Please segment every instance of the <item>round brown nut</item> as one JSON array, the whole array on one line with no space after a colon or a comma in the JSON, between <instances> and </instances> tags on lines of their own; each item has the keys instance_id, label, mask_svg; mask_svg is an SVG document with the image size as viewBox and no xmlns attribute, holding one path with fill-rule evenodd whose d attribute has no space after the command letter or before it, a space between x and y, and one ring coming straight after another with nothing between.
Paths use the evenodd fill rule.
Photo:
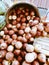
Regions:
<instances>
[{"instance_id":1,"label":"round brown nut","mask_svg":"<svg viewBox=\"0 0 49 65\"><path fill-rule=\"evenodd\" d=\"M38 61L35 61L31 64L34 65L40 65Z\"/></svg>"},{"instance_id":2,"label":"round brown nut","mask_svg":"<svg viewBox=\"0 0 49 65\"><path fill-rule=\"evenodd\" d=\"M24 36L22 39L22 43L23 41L24 43L28 41L27 40Z\"/></svg>"},{"instance_id":3,"label":"round brown nut","mask_svg":"<svg viewBox=\"0 0 49 65\"><path fill-rule=\"evenodd\" d=\"M21 50L15 50L14 53L16 56L20 55Z\"/></svg>"},{"instance_id":4,"label":"round brown nut","mask_svg":"<svg viewBox=\"0 0 49 65\"><path fill-rule=\"evenodd\" d=\"M16 20L12 21L13 26L14 25L18 24L17 23Z\"/></svg>"},{"instance_id":5,"label":"round brown nut","mask_svg":"<svg viewBox=\"0 0 49 65\"><path fill-rule=\"evenodd\" d=\"M20 56L18 56L17 60L20 62L22 62L22 57Z\"/></svg>"},{"instance_id":6,"label":"round brown nut","mask_svg":"<svg viewBox=\"0 0 49 65\"><path fill-rule=\"evenodd\" d=\"M37 27L37 28L39 31L43 31L44 29L43 23L39 23Z\"/></svg>"},{"instance_id":7,"label":"round brown nut","mask_svg":"<svg viewBox=\"0 0 49 65\"><path fill-rule=\"evenodd\" d=\"M2 50L7 48L7 44L4 42L2 43L1 43L0 47Z\"/></svg>"},{"instance_id":8,"label":"round brown nut","mask_svg":"<svg viewBox=\"0 0 49 65\"><path fill-rule=\"evenodd\" d=\"M36 37L37 35L38 37L42 35L41 32L42 31L37 31Z\"/></svg>"},{"instance_id":9,"label":"round brown nut","mask_svg":"<svg viewBox=\"0 0 49 65\"><path fill-rule=\"evenodd\" d=\"M46 56L44 54L40 54L38 55L38 59L40 62L44 62L45 64L46 60Z\"/></svg>"},{"instance_id":10,"label":"round brown nut","mask_svg":"<svg viewBox=\"0 0 49 65\"><path fill-rule=\"evenodd\" d=\"M27 16L27 17L28 22L31 18L30 16Z\"/></svg>"},{"instance_id":11,"label":"round brown nut","mask_svg":"<svg viewBox=\"0 0 49 65\"><path fill-rule=\"evenodd\" d=\"M19 36L18 35L17 40L22 41L22 36Z\"/></svg>"},{"instance_id":12,"label":"round brown nut","mask_svg":"<svg viewBox=\"0 0 49 65\"><path fill-rule=\"evenodd\" d=\"M22 23L26 22L26 18L23 17L21 20Z\"/></svg>"},{"instance_id":13,"label":"round brown nut","mask_svg":"<svg viewBox=\"0 0 49 65\"><path fill-rule=\"evenodd\" d=\"M13 20L16 20L17 18L16 14L15 16L14 14L12 17Z\"/></svg>"},{"instance_id":14,"label":"round brown nut","mask_svg":"<svg viewBox=\"0 0 49 65\"><path fill-rule=\"evenodd\" d=\"M9 61L5 60L3 60L2 64L5 65L9 65L11 63Z\"/></svg>"},{"instance_id":15,"label":"round brown nut","mask_svg":"<svg viewBox=\"0 0 49 65\"><path fill-rule=\"evenodd\" d=\"M10 44L15 45L17 41L16 40L12 40L12 43Z\"/></svg>"},{"instance_id":16,"label":"round brown nut","mask_svg":"<svg viewBox=\"0 0 49 65\"><path fill-rule=\"evenodd\" d=\"M11 35L15 33L13 32L15 31L11 30L9 31L9 35Z\"/></svg>"},{"instance_id":17,"label":"round brown nut","mask_svg":"<svg viewBox=\"0 0 49 65\"><path fill-rule=\"evenodd\" d=\"M14 57L14 54L11 52L7 52L6 54L6 58L8 61L12 61Z\"/></svg>"},{"instance_id":18,"label":"round brown nut","mask_svg":"<svg viewBox=\"0 0 49 65\"><path fill-rule=\"evenodd\" d=\"M12 37L12 39L16 40L17 39L17 35L15 34L13 34Z\"/></svg>"},{"instance_id":19,"label":"round brown nut","mask_svg":"<svg viewBox=\"0 0 49 65\"><path fill-rule=\"evenodd\" d=\"M4 58L6 54L6 51L5 50L1 50L0 53L0 58Z\"/></svg>"},{"instance_id":20,"label":"round brown nut","mask_svg":"<svg viewBox=\"0 0 49 65\"><path fill-rule=\"evenodd\" d=\"M17 41L15 45L16 48L18 49L22 48L22 42L18 41Z\"/></svg>"},{"instance_id":21,"label":"round brown nut","mask_svg":"<svg viewBox=\"0 0 49 65\"><path fill-rule=\"evenodd\" d=\"M9 35L5 35L3 38L6 40L10 38L10 36Z\"/></svg>"},{"instance_id":22,"label":"round brown nut","mask_svg":"<svg viewBox=\"0 0 49 65\"><path fill-rule=\"evenodd\" d=\"M27 34L26 35L26 39L30 39L31 38L31 34L29 33Z\"/></svg>"},{"instance_id":23,"label":"round brown nut","mask_svg":"<svg viewBox=\"0 0 49 65\"><path fill-rule=\"evenodd\" d=\"M30 15L33 16L35 15L34 11L31 11Z\"/></svg>"},{"instance_id":24,"label":"round brown nut","mask_svg":"<svg viewBox=\"0 0 49 65\"><path fill-rule=\"evenodd\" d=\"M21 20L19 16L16 20L17 22L21 22L19 21Z\"/></svg>"},{"instance_id":25,"label":"round brown nut","mask_svg":"<svg viewBox=\"0 0 49 65\"><path fill-rule=\"evenodd\" d=\"M19 35L23 35L24 33L24 31L22 30L20 30L18 31Z\"/></svg>"},{"instance_id":26,"label":"round brown nut","mask_svg":"<svg viewBox=\"0 0 49 65\"><path fill-rule=\"evenodd\" d=\"M25 60L22 64L23 65L31 65L31 64L26 62Z\"/></svg>"},{"instance_id":27,"label":"round brown nut","mask_svg":"<svg viewBox=\"0 0 49 65\"><path fill-rule=\"evenodd\" d=\"M8 38L10 39L7 39L7 43L10 44L12 42L12 38Z\"/></svg>"},{"instance_id":28,"label":"round brown nut","mask_svg":"<svg viewBox=\"0 0 49 65\"><path fill-rule=\"evenodd\" d=\"M33 54L31 53L27 53L25 56L25 61L29 63L33 62L35 59Z\"/></svg>"},{"instance_id":29,"label":"round brown nut","mask_svg":"<svg viewBox=\"0 0 49 65\"><path fill-rule=\"evenodd\" d=\"M18 60L14 60L12 63L12 65L20 65L20 64Z\"/></svg>"},{"instance_id":30,"label":"round brown nut","mask_svg":"<svg viewBox=\"0 0 49 65\"><path fill-rule=\"evenodd\" d=\"M30 14L27 12L26 11L25 16L28 16Z\"/></svg>"},{"instance_id":31,"label":"round brown nut","mask_svg":"<svg viewBox=\"0 0 49 65\"><path fill-rule=\"evenodd\" d=\"M7 48L7 51L12 52L14 49L15 48L11 45L10 44Z\"/></svg>"},{"instance_id":32,"label":"round brown nut","mask_svg":"<svg viewBox=\"0 0 49 65\"><path fill-rule=\"evenodd\" d=\"M12 24L7 24L7 28L9 29L12 28Z\"/></svg>"},{"instance_id":33,"label":"round brown nut","mask_svg":"<svg viewBox=\"0 0 49 65\"><path fill-rule=\"evenodd\" d=\"M19 22L16 26L16 28L20 28L21 26L21 24Z\"/></svg>"},{"instance_id":34,"label":"round brown nut","mask_svg":"<svg viewBox=\"0 0 49 65\"><path fill-rule=\"evenodd\" d=\"M26 51L29 52L33 52L34 50L34 46L30 44L27 44L26 47Z\"/></svg>"},{"instance_id":35,"label":"round brown nut","mask_svg":"<svg viewBox=\"0 0 49 65\"><path fill-rule=\"evenodd\" d=\"M29 33L31 31L30 27L26 27L25 29L25 33Z\"/></svg>"}]
</instances>

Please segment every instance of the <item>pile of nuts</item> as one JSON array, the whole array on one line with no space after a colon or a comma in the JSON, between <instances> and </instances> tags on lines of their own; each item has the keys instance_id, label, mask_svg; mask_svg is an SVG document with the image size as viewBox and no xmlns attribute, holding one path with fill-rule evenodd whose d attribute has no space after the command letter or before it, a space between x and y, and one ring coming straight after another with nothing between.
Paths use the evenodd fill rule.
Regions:
<instances>
[{"instance_id":1,"label":"pile of nuts","mask_svg":"<svg viewBox=\"0 0 49 65\"><path fill-rule=\"evenodd\" d=\"M22 8L17 8L13 10L10 14L8 18L9 18L9 22L4 28L1 32L0 30L0 65L49 65L46 63L49 63L49 57L48 59L48 60L47 60L45 55L41 53L36 53L34 48L33 44L35 37L43 36L47 36L49 32L49 23L42 23L39 17L37 17L33 9L32 9L21 7Z\"/></svg>"}]
</instances>

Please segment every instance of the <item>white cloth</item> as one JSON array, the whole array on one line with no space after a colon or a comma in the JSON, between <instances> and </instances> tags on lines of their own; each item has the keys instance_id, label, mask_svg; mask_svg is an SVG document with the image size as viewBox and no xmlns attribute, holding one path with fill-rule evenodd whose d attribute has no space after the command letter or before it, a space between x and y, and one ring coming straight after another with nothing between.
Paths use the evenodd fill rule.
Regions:
<instances>
[{"instance_id":1,"label":"white cloth","mask_svg":"<svg viewBox=\"0 0 49 65\"><path fill-rule=\"evenodd\" d=\"M46 22L49 22L49 7L46 14L46 17L47 15Z\"/></svg>"}]
</instances>

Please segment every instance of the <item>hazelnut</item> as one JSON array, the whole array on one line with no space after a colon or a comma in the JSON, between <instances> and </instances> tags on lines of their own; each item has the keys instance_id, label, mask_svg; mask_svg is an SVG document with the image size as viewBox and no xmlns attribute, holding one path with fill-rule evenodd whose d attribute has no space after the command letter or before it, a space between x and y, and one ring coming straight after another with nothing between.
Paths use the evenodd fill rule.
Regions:
<instances>
[{"instance_id":1,"label":"hazelnut","mask_svg":"<svg viewBox=\"0 0 49 65\"><path fill-rule=\"evenodd\" d=\"M45 63L46 61L46 56L45 55L40 53L39 55L38 53L38 60L41 62Z\"/></svg>"},{"instance_id":2,"label":"hazelnut","mask_svg":"<svg viewBox=\"0 0 49 65\"><path fill-rule=\"evenodd\" d=\"M20 30L18 31L19 35L23 35L24 33L24 31L22 30Z\"/></svg>"},{"instance_id":3,"label":"hazelnut","mask_svg":"<svg viewBox=\"0 0 49 65\"><path fill-rule=\"evenodd\" d=\"M19 23L15 26L18 28L22 27L21 26L21 24Z\"/></svg>"},{"instance_id":4,"label":"hazelnut","mask_svg":"<svg viewBox=\"0 0 49 65\"><path fill-rule=\"evenodd\" d=\"M21 19L19 17L15 20L18 22L20 22Z\"/></svg>"},{"instance_id":5,"label":"hazelnut","mask_svg":"<svg viewBox=\"0 0 49 65\"><path fill-rule=\"evenodd\" d=\"M21 50L20 52L20 50L15 50L14 53L16 56L20 55Z\"/></svg>"},{"instance_id":6,"label":"hazelnut","mask_svg":"<svg viewBox=\"0 0 49 65\"><path fill-rule=\"evenodd\" d=\"M4 35L4 31L1 31L0 34L0 36L3 36Z\"/></svg>"},{"instance_id":7,"label":"hazelnut","mask_svg":"<svg viewBox=\"0 0 49 65\"><path fill-rule=\"evenodd\" d=\"M45 31L43 31L43 36L47 36L47 32Z\"/></svg>"},{"instance_id":8,"label":"hazelnut","mask_svg":"<svg viewBox=\"0 0 49 65\"><path fill-rule=\"evenodd\" d=\"M34 46L30 44L27 44L26 47L26 51L29 52L33 52L34 50Z\"/></svg>"},{"instance_id":9,"label":"hazelnut","mask_svg":"<svg viewBox=\"0 0 49 65\"><path fill-rule=\"evenodd\" d=\"M14 60L12 63L12 65L20 65L20 64L18 60Z\"/></svg>"},{"instance_id":10,"label":"hazelnut","mask_svg":"<svg viewBox=\"0 0 49 65\"><path fill-rule=\"evenodd\" d=\"M31 29L29 28L31 27L26 27L25 29L25 33L29 33Z\"/></svg>"},{"instance_id":11,"label":"hazelnut","mask_svg":"<svg viewBox=\"0 0 49 65\"><path fill-rule=\"evenodd\" d=\"M23 61L22 65L30 65L32 64L25 62L27 61Z\"/></svg>"},{"instance_id":12,"label":"hazelnut","mask_svg":"<svg viewBox=\"0 0 49 65\"><path fill-rule=\"evenodd\" d=\"M17 41L15 45L16 48L18 49L22 48L22 42L18 41Z\"/></svg>"},{"instance_id":13,"label":"hazelnut","mask_svg":"<svg viewBox=\"0 0 49 65\"><path fill-rule=\"evenodd\" d=\"M21 20L21 21L23 24L26 20L27 19L23 17Z\"/></svg>"},{"instance_id":14,"label":"hazelnut","mask_svg":"<svg viewBox=\"0 0 49 65\"><path fill-rule=\"evenodd\" d=\"M44 29L44 27L42 23L39 23L37 27L37 28L39 31L43 31Z\"/></svg>"},{"instance_id":15,"label":"hazelnut","mask_svg":"<svg viewBox=\"0 0 49 65\"><path fill-rule=\"evenodd\" d=\"M7 43L10 44L12 42L12 38L8 38L10 39L7 39Z\"/></svg>"},{"instance_id":16,"label":"hazelnut","mask_svg":"<svg viewBox=\"0 0 49 65\"><path fill-rule=\"evenodd\" d=\"M33 42L34 40L34 38L32 36L30 39L30 42Z\"/></svg>"},{"instance_id":17,"label":"hazelnut","mask_svg":"<svg viewBox=\"0 0 49 65\"><path fill-rule=\"evenodd\" d=\"M27 40L24 36L22 39L22 43L23 41L24 43L28 41Z\"/></svg>"},{"instance_id":18,"label":"hazelnut","mask_svg":"<svg viewBox=\"0 0 49 65\"><path fill-rule=\"evenodd\" d=\"M17 25L15 24L17 23L15 19L13 22L12 20L12 24L15 25Z\"/></svg>"},{"instance_id":19,"label":"hazelnut","mask_svg":"<svg viewBox=\"0 0 49 65\"><path fill-rule=\"evenodd\" d=\"M33 35L31 36L35 36L37 32L37 27L35 26L31 28L33 29L29 32Z\"/></svg>"},{"instance_id":20,"label":"hazelnut","mask_svg":"<svg viewBox=\"0 0 49 65\"><path fill-rule=\"evenodd\" d=\"M34 48L36 52L40 52L41 48L41 45L40 44L36 44L35 43Z\"/></svg>"},{"instance_id":21,"label":"hazelnut","mask_svg":"<svg viewBox=\"0 0 49 65\"><path fill-rule=\"evenodd\" d=\"M30 14L27 12L25 12L25 16L28 16Z\"/></svg>"},{"instance_id":22,"label":"hazelnut","mask_svg":"<svg viewBox=\"0 0 49 65\"><path fill-rule=\"evenodd\" d=\"M17 40L22 41L22 36L19 36L18 35Z\"/></svg>"},{"instance_id":23,"label":"hazelnut","mask_svg":"<svg viewBox=\"0 0 49 65\"><path fill-rule=\"evenodd\" d=\"M16 40L17 39L17 35L15 34L13 34L12 37L12 39Z\"/></svg>"},{"instance_id":24,"label":"hazelnut","mask_svg":"<svg viewBox=\"0 0 49 65\"><path fill-rule=\"evenodd\" d=\"M4 58L6 54L6 51L5 50L1 50L0 53L0 58Z\"/></svg>"},{"instance_id":25,"label":"hazelnut","mask_svg":"<svg viewBox=\"0 0 49 65\"><path fill-rule=\"evenodd\" d=\"M35 15L34 11L31 11L30 15L33 16Z\"/></svg>"},{"instance_id":26,"label":"hazelnut","mask_svg":"<svg viewBox=\"0 0 49 65\"><path fill-rule=\"evenodd\" d=\"M10 14L9 19L10 20L12 20L12 16Z\"/></svg>"},{"instance_id":27,"label":"hazelnut","mask_svg":"<svg viewBox=\"0 0 49 65\"><path fill-rule=\"evenodd\" d=\"M29 21L31 17L29 16L27 16L27 20Z\"/></svg>"},{"instance_id":28,"label":"hazelnut","mask_svg":"<svg viewBox=\"0 0 49 65\"><path fill-rule=\"evenodd\" d=\"M12 18L14 20L18 17L15 15L13 15Z\"/></svg>"},{"instance_id":29,"label":"hazelnut","mask_svg":"<svg viewBox=\"0 0 49 65\"><path fill-rule=\"evenodd\" d=\"M10 62L6 60L3 60L2 64L5 65L10 65Z\"/></svg>"},{"instance_id":30,"label":"hazelnut","mask_svg":"<svg viewBox=\"0 0 49 65\"><path fill-rule=\"evenodd\" d=\"M27 34L26 35L26 39L30 39L31 38L31 34L29 33Z\"/></svg>"},{"instance_id":31,"label":"hazelnut","mask_svg":"<svg viewBox=\"0 0 49 65\"><path fill-rule=\"evenodd\" d=\"M33 62L35 59L33 54L31 53L27 53L25 56L25 61L29 63Z\"/></svg>"},{"instance_id":32,"label":"hazelnut","mask_svg":"<svg viewBox=\"0 0 49 65\"><path fill-rule=\"evenodd\" d=\"M13 32L15 31L11 30L9 31L9 35L11 35L15 33Z\"/></svg>"},{"instance_id":33,"label":"hazelnut","mask_svg":"<svg viewBox=\"0 0 49 65\"><path fill-rule=\"evenodd\" d=\"M12 61L14 57L14 54L11 52L7 52L6 54L6 58L8 61Z\"/></svg>"},{"instance_id":34,"label":"hazelnut","mask_svg":"<svg viewBox=\"0 0 49 65\"><path fill-rule=\"evenodd\" d=\"M35 61L31 64L34 65L40 65L38 61Z\"/></svg>"},{"instance_id":35,"label":"hazelnut","mask_svg":"<svg viewBox=\"0 0 49 65\"><path fill-rule=\"evenodd\" d=\"M7 28L9 29L13 27L12 26L11 24L7 24Z\"/></svg>"},{"instance_id":36,"label":"hazelnut","mask_svg":"<svg viewBox=\"0 0 49 65\"><path fill-rule=\"evenodd\" d=\"M11 45L9 45L7 49L7 51L12 52L14 49L15 48Z\"/></svg>"},{"instance_id":37,"label":"hazelnut","mask_svg":"<svg viewBox=\"0 0 49 65\"><path fill-rule=\"evenodd\" d=\"M12 40L12 43L10 44L15 45L17 41L16 40Z\"/></svg>"},{"instance_id":38,"label":"hazelnut","mask_svg":"<svg viewBox=\"0 0 49 65\"><path fill-rule=\"evenodd\" d=\"M17 59L20 63L22 61L22 57L20 56L19 55Z\"/></svg>"},{"instance_id":39,"label":"hazelnut","mask_svg":"<svg viewBox=\"0 0 49 65\"><path fill-rule=\"evenodd\" d=\"M2 50L7 48L7 44L4 42L2 42L0 46L0 47Z\"/></svg>"}]
</instances>

